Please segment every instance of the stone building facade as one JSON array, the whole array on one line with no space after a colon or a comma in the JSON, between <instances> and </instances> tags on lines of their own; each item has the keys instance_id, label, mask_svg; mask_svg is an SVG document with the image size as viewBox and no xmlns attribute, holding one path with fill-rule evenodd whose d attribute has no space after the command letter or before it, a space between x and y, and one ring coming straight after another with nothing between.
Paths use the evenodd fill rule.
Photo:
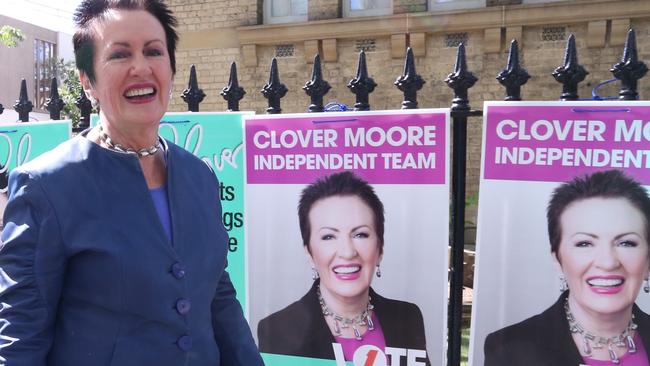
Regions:
<instances>
[{"instance_id":1,"label":"stone building facade","mask_svg":"<svg viewBox=\"0 0 650 366\"><path fill-rule=\"evenodd\" d=\"M581 98L590 97L594 86L613 77L609 70L621 57L628 28L636 29L640 59L650 63L650 1L646 0L394 0L388 14L364 16L363 12L346 16L345 0L308 0L306 17L280 24L265 24L265 0L167 0L179 20L181 39L177 56L178 72L175 80L173 110L183 110L187 107L178 96L187 84L190 64L196 64L200 86L207 95L200 109L206 111L226 110L226 101L218 94L228 81L230 62L237 62L240 85L248 92L240 104L241 109L265 113L266 101L259 91L268 80L271 58L277 57L281 80L290 90L282 101L283 112L305 112L310 99L301 88L310 77L314 54L319 53L323 60L323 76L333 87L323 100L354 105L354 95L345 87L355 73L359 49L366 51L369 72L379 86L370 96L371 109L399 109L403 96L393 83L402 72L406 46L413 47L417 71L427 81L418 96L419 107L449 107L453 95L443 80L453 69L459 40L466 43L469 69L480 79L469 93L471 105L480 110L484 101L504 99L505 90L494 78L506 66L508 45L511 39L518 39L522 63L532 77L521 91L524 100L558 100L562 88L551 76L552 71L562 64L567 36L573 33L576 37L580 62L590 73L579 88ZM477 191L480 162L481 120L474 119L470 121L468 149L468 196ZM616 96L620 83L612 83L598 90L601 95ZM643 80L638 84L641 98L650 98L650 82Z\"/></svg>"}]
</instances>

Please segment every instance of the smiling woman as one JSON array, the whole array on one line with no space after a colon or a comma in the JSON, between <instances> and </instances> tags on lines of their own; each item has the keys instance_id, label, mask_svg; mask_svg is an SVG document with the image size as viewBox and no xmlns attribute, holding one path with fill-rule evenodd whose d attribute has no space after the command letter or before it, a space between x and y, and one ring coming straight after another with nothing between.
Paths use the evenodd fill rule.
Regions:
<instances>
[{"instance_id":1,"label":"smiling woman","mask_svg":"<svg viewBox=\"0 0 650 366\"><path fill-rule=\"evenodd\" d=\"M0 253L0 337L6 341L0 348L0 363L16 366L142 366L212 365L259 366L263 364L225 268L228 236L222 224L218 182L210 169L194 155L158 136L159 124L169 102L175 68L176 20L161 0L83 0L75 15L77 30L73 38L76 60L85 94L101 107L98 126L87 130L44 155L12 171L9 178L9 194Z\"/></svg>"},{"instance_id":2,"label":"smiling woman","mask_svg":"<svg viewBox=\"0 0 650 366\"><path fill-rule=\"evenodd\" d=\"M650 251L648 240L650 227L650 199L642 186L619 171L611 170L573 179L555 190L548 207L548 228L552 254L564 284L563 293L555 304L544 312L520 323L507 327L489 335L485 343L485 365L620 365L647 366L650 347L650 317L634 305L641 288L649 293Z\"/></svg>"},{"instance_id":3,"label":"smiling woman","mask_svg":"<svg viewBox=\"0 0 650 366\"><path fill-rule=\"evenodd\" d=\"M299 223L306 257L312 268L314 282L308 293L299 300L260 321L258 328L260 351L269 353L328 359L352 361L357 350L364 346L371 346L387 352L391 349L410 353L408 362L429 365L421 310L414 304L382 297L371 288L372 278L381 276L380 264L383 257L384 237L384 209L382 203L371 186L350 172L341 172L323 178L303 189L298 208ZM407 358L395 355L391 364L397 366L407 363Z\"/></svg>"}]
</instances>

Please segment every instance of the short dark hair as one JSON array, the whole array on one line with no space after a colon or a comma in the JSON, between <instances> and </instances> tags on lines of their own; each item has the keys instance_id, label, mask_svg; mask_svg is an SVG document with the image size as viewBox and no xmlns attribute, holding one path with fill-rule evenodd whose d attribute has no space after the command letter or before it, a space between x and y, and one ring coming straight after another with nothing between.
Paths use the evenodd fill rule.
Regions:
<instances>
[{"instance_id":1,"label":"short dark hair","mask_svg":"<svg viewBox=\"0 0 650 366\"><path fill-rule=\"evenodd\" d=\"M74 21L77 29L73 37L73 44L77 69L84 73L92 84L95 80L95 75L93 63L94 53L94 36L91 27L94 20L103 18L108 11L112 9L133 10L142 10L146 11L155 17L163 27L166 37L168 55L169 55L172 72L176 72L175 52L178 39L178 35L175 29L178 23L171 11L162 0L83 0L76 10L74 16Z\"/></svg>"},{"instance_id":2,"label":"short dark hair","mask_svg":"<svg viewBox=\"0 0 650 366\"><path fill-rule=\"evenodd\" d=\"M372 187L365 181L349 171L336 173L323 177L306 187L302 192L298 207L299 222L303 244L309 251L309 240L311 233L311 229L309 219L309 213L314 204L318 201L327 198L335 196L355 196L360 198L372 210L374 219L374 224L379 241L380 252L383 252L384 238L384 206Z\"/></svg>"},{"instance_id":3,"label":"short dark hair","mask_svg":"<svg viewBox=\"0 0 650 366\"><path fill-rule=\"evenodd\" d=\"M548 232L552 253L558 254L562 233L560 217L569 205L574 202L591 198L621 198L625 199L642 213L645 219L645 235L648 240L650 232L650 199L644 187L639 183L619 170L606 170L577 177L557 187L554 191L547 207L547 218Z\"/></svg>"}]
</instances>

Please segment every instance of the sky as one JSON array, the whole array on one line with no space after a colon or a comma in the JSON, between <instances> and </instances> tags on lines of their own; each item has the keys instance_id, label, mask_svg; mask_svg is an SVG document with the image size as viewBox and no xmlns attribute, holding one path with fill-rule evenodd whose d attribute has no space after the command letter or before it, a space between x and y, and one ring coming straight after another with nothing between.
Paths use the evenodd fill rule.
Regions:
<instances>
[{"instance_id":1,"label":"sky","mask_svg":"<svg viewBox=\"0 0 650 366\"><path fill-rule=\"evenodd\" d=\"M57 31L73 34L73 29L72 16L75 8L80 2L80 0L1 0L0 14Z\"/></svg>"}]
</instances>

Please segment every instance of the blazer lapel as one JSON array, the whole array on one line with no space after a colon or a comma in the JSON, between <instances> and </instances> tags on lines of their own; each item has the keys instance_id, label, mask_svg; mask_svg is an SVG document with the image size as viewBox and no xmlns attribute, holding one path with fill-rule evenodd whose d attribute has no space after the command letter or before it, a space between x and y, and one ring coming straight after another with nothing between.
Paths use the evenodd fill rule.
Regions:
<instances>
[{"instance_id":1,"label":"blazer lapel","mask_svg":"<svg viewBox=\"0 0 650 366\"><path fill-rule=\"evenodd\" d=\"M104 202L104 209L115 219L107 225L114 225L114 229L126 236L134 236L133 227L138 228L137 234L138 240L158 246L172 257L177 259L177 255L171 246L158 217L156 210L137 158L133 156L106 150L93 144L89 148L89 153L93 158L89 160L89 169L93 170L97 185L105 198L108 202Z\"/></svg>"}]
</instances>

